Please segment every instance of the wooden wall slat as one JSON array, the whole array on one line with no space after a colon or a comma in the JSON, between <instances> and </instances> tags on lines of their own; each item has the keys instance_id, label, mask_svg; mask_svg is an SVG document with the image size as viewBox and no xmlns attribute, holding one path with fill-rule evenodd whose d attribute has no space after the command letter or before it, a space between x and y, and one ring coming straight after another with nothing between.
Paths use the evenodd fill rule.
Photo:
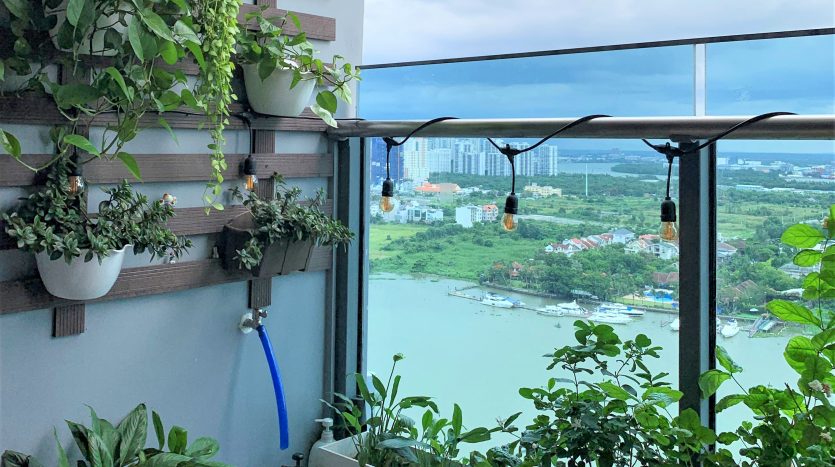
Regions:
<instances>
[{"instance_id":1,"label":"wooden wall slat","mask_svg":"<svg viewBox=\"0 0 835 467\"><path fill-rule=\"evenodd\" d=\"M292 12L297 16L306 35L310 39L315 39L327 41L336 41L336 20L332 18L304 13ZM238 18L240 24L244 23L244 16L248 13L256 11L260 9L260 5L255 5L245 4L241 6ZM264 11L263 16L267 18L282 16L287 15L287 10L278 9L270 7ZM292 22L288 22L285 26L284 31L287 35L296 36L299 32ZM258 27L256 21L252 20L247 23L248 29L255 29Z\"/></svg>"},{"instance_id":2,"label":"wooden wall slat","mask_svg":"<svg viewBox=\"0 0 835 467\"><path fill-rule=\"evenodd\" d=\"M157 265L123 270L112 290L105 297L92 301L99 302L166 293L246 280L252 277L247 271L228 271L223 269L219 259L211 259L189 262L184 262L168 265ZM70 305L78 303L53 297L47 293L38 277L24 280L0 282L0 314L19 312ZM333 252L331 248L317 248L311 261L308 271L322 271L331 268Z\"/></svg>"},{"instance_id":3,"label":"wooden wall slat","mask_svg":"<svg viewBox=\"0 0 835 467\"><path fill-rule=\"evenodd\" d=\"M20 124L41 125L61 125L69 123L59 111L51 97L26 93L20 96L0 96L0 122ZM324 132L328 126L314 115L310 109L306 109L300 117L278 117L258 115L253 122L253 129L285 131ZM206 125L206 117L184 108L183 113L166 112L164 116L170 127L180 129L203 129ZM233 104L230 108L230 118L226 130L239 130L248 128L240 118L233 117L246 109L242 104ZM159 115L155 113L147 114L140 122L141 127L160 127L158 121ZM116 116L109 114L97 116L94 126L104 126L116 123Z\"/></svg>"},{"instance_id":4,"label":"wooden wall slat","mask_svg":"<svg viewBox=\"0 0 835 467\"><path fill-rule=\"evenodd\" d=\"M63 337L81 334L85 331L85 303L79 303L62 306L57 306L53 311L53 337Z\"/></svg>"},{"instance_id":5,"label":"wooden wall slat","mask_svg":"<svg viewBox=\"0 0 835 467\"><path fill-rule=\"evenodd\" d=\"M210 179L210 158L208 154L134 154L142 173L142 182L167 182L206 181ZM289 179L308 177L329 177L333 175L333 156L328 154L265 154L253 154L256 161L258 176L262 178L270 177L276 172ZM85 165L84 176L89 183L117 183L124 179L134 182L134 178L120 161L95 160ZM0 187L19 186L26 186L38 183L38 175L9 157L0 157ZM236 180L242 178L241 166L247 154L226 154L228 168L223 174L225 180ZM33 166L37 167L49 162L51 155L22 155L22 160Z\"/></svg>"}]
</instances>

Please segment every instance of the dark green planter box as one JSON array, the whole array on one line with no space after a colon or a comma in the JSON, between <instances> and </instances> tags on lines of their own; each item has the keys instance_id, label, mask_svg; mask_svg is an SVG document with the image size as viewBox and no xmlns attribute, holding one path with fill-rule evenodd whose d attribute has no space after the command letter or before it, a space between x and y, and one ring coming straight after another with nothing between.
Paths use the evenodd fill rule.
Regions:
<instances>
[{"instance_id":1,"label":"dark green planter box","mask_svg":"<svg viewBox=\"0 0 835 467\"><path fill-rule=\"evenodd\" d=\"M261 263L250 270L256 278L264 278L279 275L284 275L298 271L306 271L315 245L312 240L300 241L291 241L286 238L269 245L264 249ZM241 250L251 237L251 233L254 229L254 221L250 213L246 213L234 219L224 226L219 247L224 269L243 269L239 260L235 259L237 250Z\"/></svg>"}]
</instances>

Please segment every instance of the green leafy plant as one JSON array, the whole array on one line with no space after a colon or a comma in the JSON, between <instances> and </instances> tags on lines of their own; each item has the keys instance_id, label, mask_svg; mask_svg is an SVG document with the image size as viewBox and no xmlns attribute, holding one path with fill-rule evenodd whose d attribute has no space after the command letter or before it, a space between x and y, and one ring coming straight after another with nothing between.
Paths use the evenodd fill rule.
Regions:
<instances>
[{"instance_id":1,"label":"green leafy plant","mask_svg":"<svg viewBox=\"0 0 835 467\"><path fill-rule=\"evenodd\" d=\"M438 407L428 396L410 396L398 398L401 376L396 373L396 364L404 358L402 354L395 354L392 358L393 362L386 384L377 375L371 375L371 384L360 374L354 375L360 392L362 403L358 403L340 394L335 395L341 402L334 404L323 401L328 407L334 410L351 436L357 452L357 459L360 465L388 466L403 465L436 466L458 465L455 459L459 456L461 443L474 443L490 440L490 434L499 430L480 427L465 431L461 408L455 403L451 420L439 417ZM421 418L421 429L403 412L418 408L426 409ZM366 421L363 414L366 407L369 415Z\"/></svg>"},{"instance_id":2,"label":"green leafy plant","mask_svg":"<svg viewBox=\"0 0 835 467\"><path fill-rule=\"evenodd\" d=\"M13 44L12 47L0 50L0 84L4 84L14 92L32 89L41 80L44 69L45 59L52 55L51 45L48 39L49 30L55 26L55 18L45 14L44 5L55 5L59 0L40 1L2 0L0 4L0 43Z\"/></svg>"},{"instance_id":3,"label":"green leafy plant","mask_svg":"<svg viewBox=\"0 0 835 467\"><path fill-rule=\"evenodd\" d=\"M264 248L282 239L290 239L294 241L305 241L310 240L319 245L346 245L353 239L353 233L340 222L321 211L321 206L325 196L321 189L307 206L300 204L301 189L295 187L286 189L282 176L275 176L277 189L275 199L263 200L254 192L243 193L238 187L231 190L234 198L240 200L253 216L255 227L251 238L247 241L242 250L238 250L236 258L244 268L250 269L261 263Z\"/></svg>"},{"instance_id":4,"label":"green leafy plant","mask_svg":"<svg viewBox=\"0 0 835 467\"><path fill-rule=\"evenodd\" d=\"M197 438L189 446L188 433L183 427L173 426L167 435L168 451L165 450L166 438L162 422L156 411L151 412L159 448L145 448L148 428L148 417L146 405L140 404L115 426L106 420L99 418L94 409L90 407L91 423L90 427L67 420L68 427L83 458L77 465L93 467L120 467L124 466L169 467L186 466L201 467L226 467L223 463L210 460L219 451L219 445L216 440L206 437ZM7 450L2 454L2 466L7 467L37 467L43 465L29 455ZM54 431L58 453L58 467L69 467L71 461Z\"/></svg>"},{"instance_id":5,"label":"green leafy plant","mask_svg":"<svg viewBox=\"0 0 835 467\"><path fill-rule=\"evenodd\" d=\"M208 116L212 141L208 148L212 151L212 176L214 181L207 186L207 191L204 195L204 201L220 211L224 206L215 200L222 193L223 172L227 167L223 151L225 141L223 130L228 123L229 111L228 107L237 97L232 91L232 81L234 65L231 59L235 51L235 42L238 29L237 18L242 0L210 0L197 3L195 7L199 30L204 36L202 50L193 50L200 69L199 83L197 87L198 94L204 97L202 107Z\"/></svg>"},{"instance_id":6,"label":"green leafy plant","mask_svg":"<svg viewBox=\"0 0 835 467\"><path fill-rule=\"evenodd\" d=\"M807 274L803 281L802 303L783 300L771 300L766 308L780 320L801 324L811 331L811 337L800 335L790 339L784 352L784 357L789 366L797 372L799 377L795 385L787 383L782 387L759 385L749 388L743 387L735 376L744 370L735 363L723 348L717 348L717 360L721 368L709 371L701 376L700 385L704 398L713 395L725 381L732 380L741 392L724 396L716 405L717 413L739 404L744 404L754 415L755 421L745 421L732 433L723 433L718 440L724 444L740 442L745 446L738 451L743 459L742 465L783 466L831 465L835 454L835 407L831 404L832 390L835 385L835 308L832 301L835 297L835 205L832 205L820 229L806 224L797 224L788 228L781 237L782 243L798 249L793 261L797 266L810 267L819 266L821 270Z\"/></svg>"},{"instance_id":7,"label":"green leafy plant","mask_svg":"<svg viewBox=\"0 0 835 467\"><path fill-rule=\"evenodd\" d=\"M478 465L548 466L553 465L583 466L696 465L733 465L729 452L725 450L714 453L708 451L709 446L717 440L713 431L701 425L697 414L690 409L674 417L667 409L683 396L665 381L666 373L653 374L646 363L649 358L659 358L660 347L654 346L646 335L640 334L633 340L622 341L610 326L578 321L574 322L577 345L561 347L553 353L548 369L560 368L569 376L550 378L545 387L520 389L518 394L532 402L539 413L520 435L512 423L520 414L516 414L501 423L498 429L515 435L517 439L504 448L489 451L486 455L475 453L471 456L471 463Z\"/></svg>"},{"instance_id":8,"label":"green leafy plant","mask_svg":"<svg viewBox=\"0 0 835 467\"><path fill-rule=\"evenodd\" d=\"M173 207L160 201L148 202L147 197L133 191L126 180L116 187L106 190L107 198L98 205L98 215L88 214L85 197L80 194L71 194L68 190L67 161L60 160L52 169L45 186L40 190L23 199L18 207L1 215L6 223L6 233L16 241L18 248L36 253L46 251L53 260L63 257L68 263L84 253L84 261L91 261L95 255L100 261L112 251L131 244L135 253L151 252L152 257L170 255L178 257L191 246L190 240L176 236L166 227L166 223L174 214Z\"/></svg>"},{"instance_id":9,"label":"green leafy plant","mask_svg":"<svg viewBox=\"0 0 835 467\"><path fill-rule=\"evenodd\" d=\"M32 60L42 63L62 63L70 78L60 83L41 75L40 79L49 89L58 109L69 122L58 141L55 158L36 168L22 160L14 145L0 141L12 156L32 170L40 170L77 151L88 153L82 164L94 158L104 158L121 161L136 179L141 179L140 170L133 156L122 148L140 132L140 124L147 113L160 113L156 123L170 131L170 126L161 114L187 105L201 111L206 108L201 97L190 90L185 73L167 68L200 53L201 42L196 32L189 3L182 0L47 0L43 2L22 2L18 0L4 0L6 7L13 12L16 22L28 21L34 29L52 28L50 33L59 51L34 50L30 47L19 46L13 61L20 67ZM100 139L94 142L87 136L92 126L104 127ZM28 34L19 27L11 29L19 32L16 44L26 40ZM50 44L48 35L42 44Z\"/></svg>"},{"instance_id":10,"label":"green leafy plant","mask_svg":"<svg viewBox=\"0 0 835 467\"><path fill-rule=\"evenodd\" d=\"M337 127L337 123L333 116L337 109L339 99L350 105L353 98L348 83L355 79L360 79L359 69L348 63L343 62L343 57L336 55L329 64L316 57L316 51L302 30L300 20L291 12L284 16L265 18L262 10L246 14L246 23L255 22L257 29L251 30L245 25L240 26L237 41L241 51L240 56L241 63L257 65L258 73L263 81L277 69L292 69L294 77L291 85L291 89L304 80L316 80L317 84L326 88L319 91L316 97L316 103L311 106L311 110L330 126ZM292 22L298 31L297 35L291 37L285 33L288 20Z\"/></svg>"}]
</instances>

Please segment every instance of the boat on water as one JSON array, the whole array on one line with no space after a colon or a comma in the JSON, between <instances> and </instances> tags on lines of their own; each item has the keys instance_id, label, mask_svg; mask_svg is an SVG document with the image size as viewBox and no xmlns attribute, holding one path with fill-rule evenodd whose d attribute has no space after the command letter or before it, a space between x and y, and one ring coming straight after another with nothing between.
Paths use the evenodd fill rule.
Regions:
<instances>
[{"instance_id":1,"label":"boat on water","mask_svg":"<svg viewBox=\"0 0 835 467\"><path fill-rule=\"evenodd\" d=\"M503 297L488 293L481 299L481 303L488 306L499 308L510 308L514 307L514 303L504 297Z\"/></svg>"},{"instance_id":2,"label":"boat on water","mask_svg":"<svg viewBox=\"0 0 835 467\"><path fill-rule=\"evenodd\" d=\"M609 312L599 312L599 311L591 314L588 318L591 321L599 323L614 324L626 324L632 321L631 317L619 313Z\"/></svg>"},{"instance_id":3,"label":"boat on water","mask_svg":"<svg viewBox=\"0 0 835 467\"><path fill-rule=\"evenodd\" d=\"M721 328L720 332L722 336L726 338L730 338L734 336L740 332L740 327L735 319L728 319L725 323Z\"/></svg>"},{"instance_id":4,"label":"boat on water","mask_svg":"<svg viewBox=\"0 0 835 467\"><path fill-rule=\"evenodd\" d=\"M629 316L642 316L646 313L644 311L633 307L618 303L602 303L597 307L596 311L603 313L617 313Z\"/></svg>"},{"instance_id":5,"label":"boat on water","mask_svg":"<svg viewBox=\"0 0 835 467\"><path fill-rule=\"evenodd\" d=\"M576 300L569 303L562 303L555 305L549 305L543 308L537 309L538 314L546 316L553 316L560 317L564 316L585 317L589 316L589 312L577 304Z\"/></svg>"},{"instance_id":6,"label":"boat on water","mask_svg":"<svg viewBox=\"0 0 835 467\"><path fill-rule=\"evenodd\" d=\"M679 318L675 318L669 325L672 331L677 332L680 330L680 320Z\"/></svg>"}]
</instances>

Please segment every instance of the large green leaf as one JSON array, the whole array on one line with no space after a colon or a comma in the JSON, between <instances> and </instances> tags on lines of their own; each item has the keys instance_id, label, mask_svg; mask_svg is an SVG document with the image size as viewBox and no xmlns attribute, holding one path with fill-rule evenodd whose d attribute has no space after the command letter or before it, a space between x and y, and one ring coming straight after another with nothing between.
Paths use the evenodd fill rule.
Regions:
<instances>
[{"instance_id":1,"label":"large green leaf","mask_svg":"<svg viewBox=\"0 0 835 467\"><path fill-rule=\"evenodd\" d=\"M141 18L145 25L154 33L161 38L173 42L174 40L170 29L162 18L151 10L150 9L146 9L139 12Z\"/></svg>"},{"instance_id":2,"label":"large green leaf","mask_svg":"<svg viewBox=\"0 0 835 467\"><path fill-rule=\"evenodd\" d=\"M647 400L657 402L657 405L664 407L668 406L673 403L679 401L683 395L683 392L667 387L648 387L642 395L642 400L647 401Z\"/></svg>"},{"instance_id":3,"label":"large green leaf","mask_svg":"<svg viewBox=\"0 0 835 467\"><path fill-rule=\"evenodd\" d=\"M816 250L804 249L799 252L795 255L793 259L793 263L799 266L804 267L808 267L816 265L821 259L822 253Z\"/></svg>"},{"instance_id":4,"label":"large green leaf","mask_svg":"<svg viewBox=\"0 0 835 467\"><path fill-rule=\"evenodd\" d=\"M609 396L618 400L626 401L632 398L632 397L626 390L619 386L613 383L608 381L605 381L597 384L597 386Z\"/></svg>"},{"instance_id":5,"label":"large green leaf","mask_svg":"<svg viewBox=\"0 0 835 467\"><path fill-rule=\"evenodd\" d=\"M141 174L139 166L137 162L133 156L129 153L120 151L115 155L137 180L141 181Z\"/></svg>"},{"instance_id":6,"label":"large green leaf","mask_svg":"<svg viewBox=\"0 0 835 467\"><path fill-rule=\"evenodd\" d=\"M720 412L741 402L745 400L745 395L736 394L723 397L717 402L715 409L717 413Z\"/></svg>"},{"instance_id":7,"label":"large green leaf","mask_svg":"<svg viewBox=\"0 0 835 467\"><path fill-rule=\"evenodd\" d=\"M172 452L180 454L184 454L187 447L187 431L183 428L178 426L174 426L169 430L168 439L168 449Z\"/></svg>"},{"instance_id":8,"label":"large green leaf","mask_svg":"<svg viewBox=\"0 0 835 467\"><path fill-rule=\"evenodd\" d=\"M12 134L0 128L0 144L7 153L16 159L20 159L21 155L21 146L19 140Z\"/></svg>"},{"instance_id":9,"label":"large green leaf","mask_svg":"<svg viewBox=\"0 0 835 467\"><path fill-rule=\"evenodd\" d=\"M58 452L58 467L69 467L69 461L66 452L61 444L57 434L57 429L53 428L53 432ZM3 463L4 467L7 464Z\"/></svg>"},{"instance_id":10,"label":"large green leaf","mask_svg":"<svg viewBox=\"0 0 835 467\"><path fill-rule=\"evenodd\" d=\"M191 458L181 454L173 453L160 453L148 459L141 467L176 467L181 463L191 461Z\"/></svg>"},{"instance_id":11,"label":"large green leaf","mask_svg":"<svg viewBox=\"0 0 835 467\"><path fill-rule=\"evenodd\" d=\"M109 67L104 70L118 85L122 92L124 96L129 102L132 101L132 94L128 90L126 83L121 73L114 67Z\"/></svg>"},{"instance_id":12,"label":"large green leaf","mask_svg":"<svg viewBox=\"0 0 835 467\"><path fill-rule=\"evenodd\" d=\"M716 345L716 359L720 366L732 374L741 372L743 370L742 367L735 363L725 349L721 346Z\"/></svg>"},{"instance_id":13,"label":"large green leaf","mask_svg":"<svg viewBox=\"0 0 835 467\"><path fill-rule=\"evenodd\" d=\"M159 447L159 450L163 450L165 445L165 434L163 424L159 415L154 411L152 411L152 419Z\"/></svg>"},{"instance_id":14,"label":"large green leaf","mask_svg":"<svg viewBox=\"0 0 835 467\"><path fill-rule=\"evenodd\" d=\"M822 232L812 226L805 224L796 224L785 230L781 237L781 241L786 244L798 248L811 248L815 246L824 239Z\"/></svg>"},{"instance_id":15,"label":"large green leaf","mask_svg":"<svg viewBox=\"0 0 835 467\"><path fill-rule=\"evenodd\" d=\"M185 455L200 459L208 459L214 456L219 450L219 445L217 441L211 438L205 437L200 437L193 442L186 450Z\"/></svg>"},{"instance_id":16,"label":"large green leaf","mask_svg":"<svg viewBox=\"0 0 835 467\"><path fill-rule=\"evenodd\" d=\"M66 18L69 23L74 26L78 26L81 15L85 6L86 0L69 0L67 4Z\"/></svg>"},{"instance_id":17,"label":"large green leaf","mask_svg":"<svg viewBox=\"0 0 835 467\"><path fill-rule=\"evenodd\" d=\"M141 61L145 61L144 52L142 46L141 36L143 32L141 25L139 21L130 21L128 28L128 38L135 55Z\"/></svg>"},{"instance_id":18,"label":"large green leaf","mask_svg":"<svg viewBox=\"0 0 835 467\"><path fill-rule=\"evenodd\" d=\"M119 455L120 453L120 465L124 464L133 459L138 455L139 450L145 446L147 434L147 411L144 404L140 404L135 408L118 424L117 429L120 436Z\"/></svg>"},{"instance_id":19,"label":"large green leaf","mask_svg":"<svg viewBox=\"0 0 835 467\"><path fill-rule=\"evenodd\" d=\"M15 16L22 19L27 19L29 16L29 3L25 0L3 0L3 3L10 12Z\"/></svg>"},{"instance_id":20,"label":"large green leaf","mask_svg":"<svg viewBox=\"0 0 835 467\"><path fill-rule=\"evenodd\" d=\"M113 467L113 457L104 440L97 434L88 430L89 456L88 460L91 467Z\"/></svg>"},{"instance_id":21,"label":"large green leaf","mask_svg":"<svg viewBox=\"0 0 835 467\"><path fill-rule=\"evenodd\" d=\"M731 378L730 374L718 369L712 369L702 374L699 379L699 386L701 390L703 398L707 398L716 393L716 392L723 382Z\"/></svg>"},{"instance_id":22,"label":"large green leaf","mask_svg":"<svg viewBox=\"0 0 835 467\"><path fill-rule=\"evenodd\" d=\"M332 113L336 112L338 106L338 102L336 97L331 91L327 90L323 90L317 94L316 99L317 104L326 110Z\"/></svg>"},{"instance_id":23,"label":"large green leaf","mask_svg":"<svg viewBox=\"0 0 835 467\"><path fill-rule=\"evenodd\" d=\"M76 147L88 153L94 155L99 156L101 155L99 149L91 142L85 137L81 135L74 134L72 135L66 135L63 140L64 144L71 145Z\"/></svg>"},{"instance_id":24,"label":"large green leaf","mask_svg":"<svg viewBox=\"0 0 835 467\"><path fill-rule=\"evenodd\" d=\"M808 324L820 327L821 323L818 317L814 315L812 311L805 307L796 303L784 300L773 300L767 304L766 308L779 319L804 324Z\"/></svg>"},{"instance_id":25,"label":"large green leaf","mask_svg":"<svg viewBox=\"0 0 835 467\"><path fill-rule=\"evenodd\" d=\"M457 435L460 434L463 426L463 420L462 411L458 403L454 404L452 419L452 427L453 433Z\"/></svg>"},{"instance_id":26,"label":"large green leaf","mask_svg":"<svg viewBox=\"0 0 835 467\"><path fill-rule=\"evenodd\" d=\"M75 106L81 106L92 102L101 97L100 91L96 88L89 85L78 83L57 86L54 95L56 102L61 108L66 109Z\"/></svg>"}]
</instances>

